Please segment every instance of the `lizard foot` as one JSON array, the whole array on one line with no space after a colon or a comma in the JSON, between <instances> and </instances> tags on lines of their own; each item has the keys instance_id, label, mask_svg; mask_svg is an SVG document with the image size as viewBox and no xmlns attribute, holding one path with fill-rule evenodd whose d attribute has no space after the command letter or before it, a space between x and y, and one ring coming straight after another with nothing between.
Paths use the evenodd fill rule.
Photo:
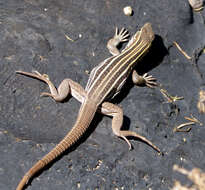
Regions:
<instances>
[{"instance_id":1,"label":"lizard foot","mask_svg":"<svg viewBox=\"0 0 205 190\"><path fill-rule=\"evenodd\" d=\"M53 94L51 93L45 92L43 92L39 95L42 96L48 96L52 97L56 94L56 90L54 86L51 82L48 75L46 74L42 74L35 70L35 71L30 72L32 73L28 72L20 71L16 71L16 73L20 74L34 78L38 79L42 81L43 81L48 84L51 90L51 92L53 92Z\"/></svg>"},{"instance_id":2,"label":"lizard foot","mask_svg":"<svg viewBox=\"0 0 205 190\"><path fill-rule=\"evenodd\" d=\"M160 149L156 146L150 141L146 138L145 137L140 135L135 132L131 131L125 131L121 130L120 133L119 137L120 136L122 138L128 143L129 149L130 151L132 148L132 146L128 139L126 138L127 136L134 137L135 137L145 142L158 152L161 153Z\"/></svg>"},{"instance_id":3,"label":"lizard foot","mask_svg":"<svg viewBox=\"0 0 205 190\"><path fill-rule=\"evenodd\" d=\"M142 76L145 81L145 85L151 88L153 88L158 85L156 81L156 78L152 77L152 75L149 75L146 73Z\"/></svg>"},{"instance_id":4,"label":"lizard foot","mask_svg":"<svg viewBox=\"0 0 205 190\"><path fill-rule=\"evenodd\" d=\"M107 47L111 54L115 56L115 55L119 55L120 53L120 52L117 47L121 42L129 41L128 40L129 34L127 30L123 28L119 31L117 27L116 26L115 34L113 38L108 41L107 46Z\"/></svg>"},{"instance_id":5,"label":"lizard foot","mask_svg":"<svg viewBox=\"0 0 205 190\"><path fill-rule=\"evenodd\" d=\"M37 71L32 71L32 73L28 72L20 71L16 71L16 73L31 77L41 80L47 83L48 83L49 80L50 82L48 75L46 74L41 74Z\"/></svg>"},{"instance_id":6,"label":"lizard foot","mask_svg":"<svg viewBox=\"0 0 205 190\"><path fill-rule=\"evenodd\" d=\"M116 28L114 38L115 39L119 41L119 42L123 42L128 41L129 34L127 30L124 28L121 29L119 33L119 31L117 27Z\"/></svg>"},{"instance_id":7,"label":"lizard foot","mask_svg":"<svg viewBox=\"0 0 205 190\"><path fill-rule=\"evenodd\" d=\"M42 74L40 73L36 70L32 71L32 73L34 73L40 77L43 79L41 80L49 80L50 82L49 76L46 74Z\"/></svg>"},{"instance_id":8,"label":"lizard foot","mask_svg":"<svg viewBox=\"0 0 205 190\"><path fill-rule=\"evenodd\" d=\"M31 71L40 77L41 79L42 80L48 84L49 86L50 81L49 76L46 74L42 74L35 70L33 71ZM50 93L46 92L42 92L40 95L41 97L48 96L52 97L54 96Z\"/></svg>"}]
</instances>

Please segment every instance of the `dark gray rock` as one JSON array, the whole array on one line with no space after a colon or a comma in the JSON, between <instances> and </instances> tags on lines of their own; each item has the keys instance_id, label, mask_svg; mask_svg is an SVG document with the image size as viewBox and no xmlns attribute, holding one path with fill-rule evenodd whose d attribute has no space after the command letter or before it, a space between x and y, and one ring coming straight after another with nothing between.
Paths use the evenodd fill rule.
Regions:
<instances>
[{"instance_id":1,"label":"dark gray rock","mask_svg":"<svg viewBox=\"0 0 205 190\"><path fill-rule=\"evenodd\" d=\"M128 82L132 88L126 88L114 101L118 103L123 107L125 118L124 126L145 136L163 150L165 156L159 156L152 148L140 141L132 140L133 150L129 152L126 142L114 136L111 129L111 119L97 114L88 132L78 144L38 174L27 188L29 190L84 189L136 189L169 190L176 178L184 183L188 183L186 179L172 171L173 164L177 164L188 169L195 167L205 170L205 151L204 144L205 130L204 126L195 125L189 133L173 133L173 127L187 121L183 117L192 114L203 123L205 123L204 115L200 115L196 107L199 89L204 86L205 56L202 51L205 45L204 12L194 14L190 8L187 0L158 1L146 0L131 1L117 0L109 1L81 0L41 1L31 0L27 1L13 0L9 1L4 0L0 2L0 109L0 190L6 190L15 189L22 176L39 159L51 150L66 134L73 127L80 105L76 100L72 99L64 103L57 103L49 98L40 98L40 93L48 90L47 85L36 80L15 74L16 70L30 71L35 70L48 74L56 86L65 78L69 77L85 86L88 76L85 71L89 71L101 61L110 56L106 48L107 40L113 36L116 25L118 28L125 27L133 34L146 22L151 22L156 35L156 39L149 53L144 59L143 64L148 65L150 72L171 95L183 96L184 99L173 104L163 103L167 101L157 89L140 88L134 87ZM196 54L196 62L189 61L171 44L176 40L189 55ZM132 6L134 13L133 17L128 17L123 14L123 8L128 5ZM65 35L69 36L74 42L66 39ZM142 64L140 68L146 67ZM182 140L186 137L186 142Z\"/></svg>"}]
</instances>

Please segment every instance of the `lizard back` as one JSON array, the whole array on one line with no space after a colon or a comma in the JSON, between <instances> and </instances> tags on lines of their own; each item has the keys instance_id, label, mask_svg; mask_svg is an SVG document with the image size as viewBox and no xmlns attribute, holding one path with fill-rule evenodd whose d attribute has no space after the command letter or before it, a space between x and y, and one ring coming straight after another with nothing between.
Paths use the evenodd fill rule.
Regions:
<instances>
[{"instance_id":1,"label":"lizard back","mask_svg":"<svg viewBox=\"0 0 205 190\"><path fill-rule=\"evenodd\" d=\"M115 96L121 89L125 82L128 76L141 57L143 57L151 45L154 38L154 34L150 23L146 23L141 29L141 30L136 32L131 39L127 45L122 51L119 55L113 56L107 59L94 68L91 73L86 88L89 97L93 99L98 98L96 101L100 103L104 100L111 97Z\"/></svg>"}]
</instances>

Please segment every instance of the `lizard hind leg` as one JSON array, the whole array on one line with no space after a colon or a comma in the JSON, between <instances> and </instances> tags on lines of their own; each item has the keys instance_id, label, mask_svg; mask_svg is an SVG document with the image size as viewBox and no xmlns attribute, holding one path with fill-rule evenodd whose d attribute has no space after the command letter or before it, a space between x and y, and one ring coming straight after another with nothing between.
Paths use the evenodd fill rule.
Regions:
<instances>
[{"instance_id":1,"label":"lizard hind leg","mask_svg":"<svg viewBox=\"0 0 205 190\"><path fill-rule=\"evenodd\" d=\"M58 96L58 92L56 88L52 82L50 80L48 76L49 75L39 73L38 71L32 71L32 73L21 71L16 71L16 73L20 74L34 78L38 79L48 84L48 85L50 89L50 93L46 92L42 92L41 95L42 96L49 96L53 98L57 101L59 100L60 101Z\"/></svg>"},{"instance_id":2,"label":"lizard hind leg","mask_svg":"<svg viewBox=\"0 0 205 190\"><path fill-rule=\"evenodd\" d=\"M104 102L101 106L99 111L104 114L113 117L112 122L112 127L113 133L119 137L123 138L128 144L130 150L133 147L127 138L128 136L133 137L135 137L145 142L151 146L154 149L158 152L160 153L161 152L159 148L156 146L150 141L144 137L140 135L135 132L126 130L122 130L120 129L122 125L123 121L123 113L122 109L118 106L108 102Z\"/></svg>"},{"instance_id":3,"label":"lizard hind leg","mask_svg":"<svg viewBox=\"0 0 205 190\"><path fill-rule=\"evenodd\" d=\"M50 90L50 94L49 92L43 92L42 91L41 96L48 96L52 97L55 101L60 102L66 99L66 98L71 92L71 95L81 102L82 102L85 97L86 92L84 90L79 84L75 82L70 79L65 79L62 81L57 89L56 88L49 78L48 75L44 74L41 74L37 71L33 71L32 73L21 71L16 71L16 73L31 77L41 80L48 84Z\"/></svg>"}]
</instances>

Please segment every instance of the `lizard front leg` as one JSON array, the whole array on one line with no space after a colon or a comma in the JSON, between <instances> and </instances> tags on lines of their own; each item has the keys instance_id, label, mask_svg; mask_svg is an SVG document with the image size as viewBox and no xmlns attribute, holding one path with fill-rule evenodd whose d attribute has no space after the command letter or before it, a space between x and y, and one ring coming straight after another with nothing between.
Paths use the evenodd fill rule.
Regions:
<instances>
[{"instance_id":1,"label":"lizard front leg","mask_svg":"<svg viewBox=\"0 0 205 190\"><path fill-rule=\"evenodd\" d=\"M133 147L127 138L129 136L130 136L138 138L143 141L150 145L152 147L157 151L160 153L160 149L157 147L150 141L144 137L140 135L135 132L127 130L121 130L121 127L123 123L123 110L118 106L108 102L104 102L99 108L99 112L104 114L108 116L112 116L113 117L112 122L112 127L113 133L119 137L123 138L128 144L130 149Z\"/></svg>"},{"instance_id":2,"label":"lizard front leg","mask_svg":"<svg viewBox=\"0 0 205 190\"><path fill-rule=\"evenodd\" d=\"M137 73L136 70L133 70L132 76L132 80L135 85L140 86L147 86L151 88L153 88L158 85L155 78L153 77L151 76L153 75L149 75L146 73L143 75L142 76Z\"/></svg>"},{"instance_id":3,"label":"lizard front leg","mask_svg":"<svg viewBox=\"0 0 205 190\"><path fill-rule=\"evenodd\" d=\"M127 30L123 28L122 28L119 33L118 28L116 28L115 34L113 38L108 41L107 46L107 47L109 51L112 55L119 55L120 53L120 52L117 47L121 42L129 41L128 40L129 34Z\"/></svg>"},{"instance_id":4,"label":"lizard front leg","mask_svg":"<svg viewBox=\"0 0 205 190\"><path fill-rule=\"evenodd\" d=\"M57 89L56 88L53 83L49 80L49 77L45 74L41 74L37 71L35 71L32 73L21 71L16 71L16 73L21 74L38 79L47 83L50 89L50 93L46 92L41 93L41 96L48 96L52 97L55 101L60 102L66 99L66 97L70 94L82 103L85 97L86 97L86 93L82 86L75 82L70 79L64 79L61 83Z\"/></svg>"}]
</instances>

